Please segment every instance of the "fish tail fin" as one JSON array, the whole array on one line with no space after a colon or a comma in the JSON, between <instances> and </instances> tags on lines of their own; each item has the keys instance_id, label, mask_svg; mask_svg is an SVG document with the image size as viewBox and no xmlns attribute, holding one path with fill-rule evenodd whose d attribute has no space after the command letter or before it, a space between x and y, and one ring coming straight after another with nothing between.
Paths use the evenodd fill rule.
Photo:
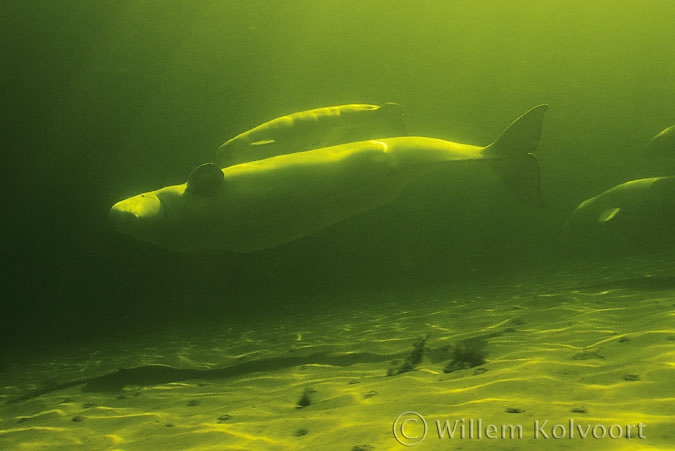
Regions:
<instances>
[{"instance_id":1,"label":"fish tail fin","mask_svg":"<svg viewBox=\"0 0 675 451\"><path fill-rule=\"evenodd\" d=\"M507 127L497 139L484 150L485 157L490 159L494 170L513 195L526 205L535 208L543 208L544 204L540 192L540 173L539 164L533 153L539 143L542 130L543 116L549 106L544 104L533 108L523 114Z\"/></svg>"}]
</instances>

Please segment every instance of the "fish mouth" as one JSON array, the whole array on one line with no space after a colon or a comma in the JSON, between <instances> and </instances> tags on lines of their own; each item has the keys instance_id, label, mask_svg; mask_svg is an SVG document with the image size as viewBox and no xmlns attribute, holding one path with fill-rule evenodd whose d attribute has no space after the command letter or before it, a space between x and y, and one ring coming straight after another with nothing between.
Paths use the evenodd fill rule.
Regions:
<instances>
[{"instance_id":1,"label":"fish mouth","mask_svg":"<svg viewBox=\"0 0 675 451\"><path fill-rule=\"evenodd\" d=\"M109 220L113 227L115 229L119 231L126 231L130 229L132 225L138 218L134 213L117 208L117 204L110 209L108 216Z\"/></svg>"},{"instance_id":2,"label":"fish mouth","mask_svg":"<svg viewBox=\"0 0 675 451\"><path fill-rule=\"evenodd\" d=\"M111 207L108 216L110 222L115 229L121 232L134 235L140 225L147 222L153 222L161 213L161 203L157 196L143 194L118 202Z\"/></svg>"}]
</instances>

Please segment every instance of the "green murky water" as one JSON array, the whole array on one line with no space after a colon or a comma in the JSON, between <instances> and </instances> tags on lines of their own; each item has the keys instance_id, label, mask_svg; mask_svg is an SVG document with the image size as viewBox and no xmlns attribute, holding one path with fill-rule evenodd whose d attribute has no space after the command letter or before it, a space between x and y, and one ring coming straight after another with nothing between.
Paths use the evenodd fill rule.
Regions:
<instances>
[{"instance_id":1,"label":"green murky water","mask_svg":"<svg viewBox=\"0 0 675 451\"><path fill-rule=\"evenodd\" d=\"M647 439L595 439L582 442L591 449L675 448L671 431L675 320L673 316L673 201L667 188L625 195L635 206L604 206L578 229L565 224L580 203L630 179L675 176L674 144L651 158L646 147L653 136L675 122L675 64L671 50L675 6L665 0L647 0L631 6L611 1L498 1L400 2L369 1L11 2L1 17L4 175L3 244L5 256L0 383L4 402L46 389L41 395L0 407L0 449L51 449L399 449L391 424L401 411L419 411L432 420L482 418L486 424L522 423L526 427L521 449L568 449L562 440L535 441L531 426L536 419L565 424L572 417L585 425L646 424ZM409 133L485 146L518 115L536 104L549 103L538 154L545 210L530 209L514 199L487 165L469 163L436 168L390 202L291 243L251 254L178 255L114 232L107 221L111 204L138 193L184 182L193 168L212 159L222 142L269 119L311 108L352 103L380 104L391 101L402 104ZM386 378L390 360L402 360L416 339L427 334L430 352L476 337L487 339L485 372L442 372L451 356L429 352L411 372ZM217 369L247 362L243 372L225 377L132 379L115 393L83 392L76 382L115 374L116 369L164 365L180 369ZM313 390L314 403L297 410L294 406L305 389ZM484 440L465 439L455 447L484 449ZM491 440L495 450L514 446L513 440Z\"/></svg>"}]
</instances>

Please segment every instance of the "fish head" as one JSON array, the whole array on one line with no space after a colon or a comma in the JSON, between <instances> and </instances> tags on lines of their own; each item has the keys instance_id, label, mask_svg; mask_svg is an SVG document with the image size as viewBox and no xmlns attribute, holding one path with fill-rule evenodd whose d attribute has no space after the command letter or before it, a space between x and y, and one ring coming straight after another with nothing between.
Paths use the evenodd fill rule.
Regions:
<instances>
[{"instance_id":1,"label":"fish head","mask_svg":"<svg viewBox=\"0 0 675 451\"><path fill-rule=\"evenodd\" d=\"M120 232L148 242L148 237L155 233L157 226L161 224L164 213L164 209L161 201L155 192L149 192L136 195L118 202L113 205L109 213L109 219L114 229Z\"/></svg>"}]
</instances>

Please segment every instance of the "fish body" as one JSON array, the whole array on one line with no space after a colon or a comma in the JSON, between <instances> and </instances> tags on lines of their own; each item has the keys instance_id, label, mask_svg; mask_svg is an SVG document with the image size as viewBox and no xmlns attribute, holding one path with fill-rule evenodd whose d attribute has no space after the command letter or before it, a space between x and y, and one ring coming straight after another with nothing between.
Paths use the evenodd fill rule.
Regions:
<instances>
[{"instance_id":1,"label":"fish body","mask_svg":"<svg viewBox=\"0 0 675 451\"><path fill-rule=\"evenodd\" d=\"M110 210L110 220L119 231L174 251L189 253L216 251L253 252L277 246L309 235L361 212L373 209L391 201L410 183L437 165L469 160L485 161L491 164L514 195L532 207L543 207L539 191L539 170L536 158L532 154L539 141L546 105L540 105L527 112L510 125L494 143L483 147L424 137L400 137L361 141L271 157L221 168L212 163L203 164L191 173L186 183L167 187L135 196L117 203Z\"/></svg>"}]
</instances>

